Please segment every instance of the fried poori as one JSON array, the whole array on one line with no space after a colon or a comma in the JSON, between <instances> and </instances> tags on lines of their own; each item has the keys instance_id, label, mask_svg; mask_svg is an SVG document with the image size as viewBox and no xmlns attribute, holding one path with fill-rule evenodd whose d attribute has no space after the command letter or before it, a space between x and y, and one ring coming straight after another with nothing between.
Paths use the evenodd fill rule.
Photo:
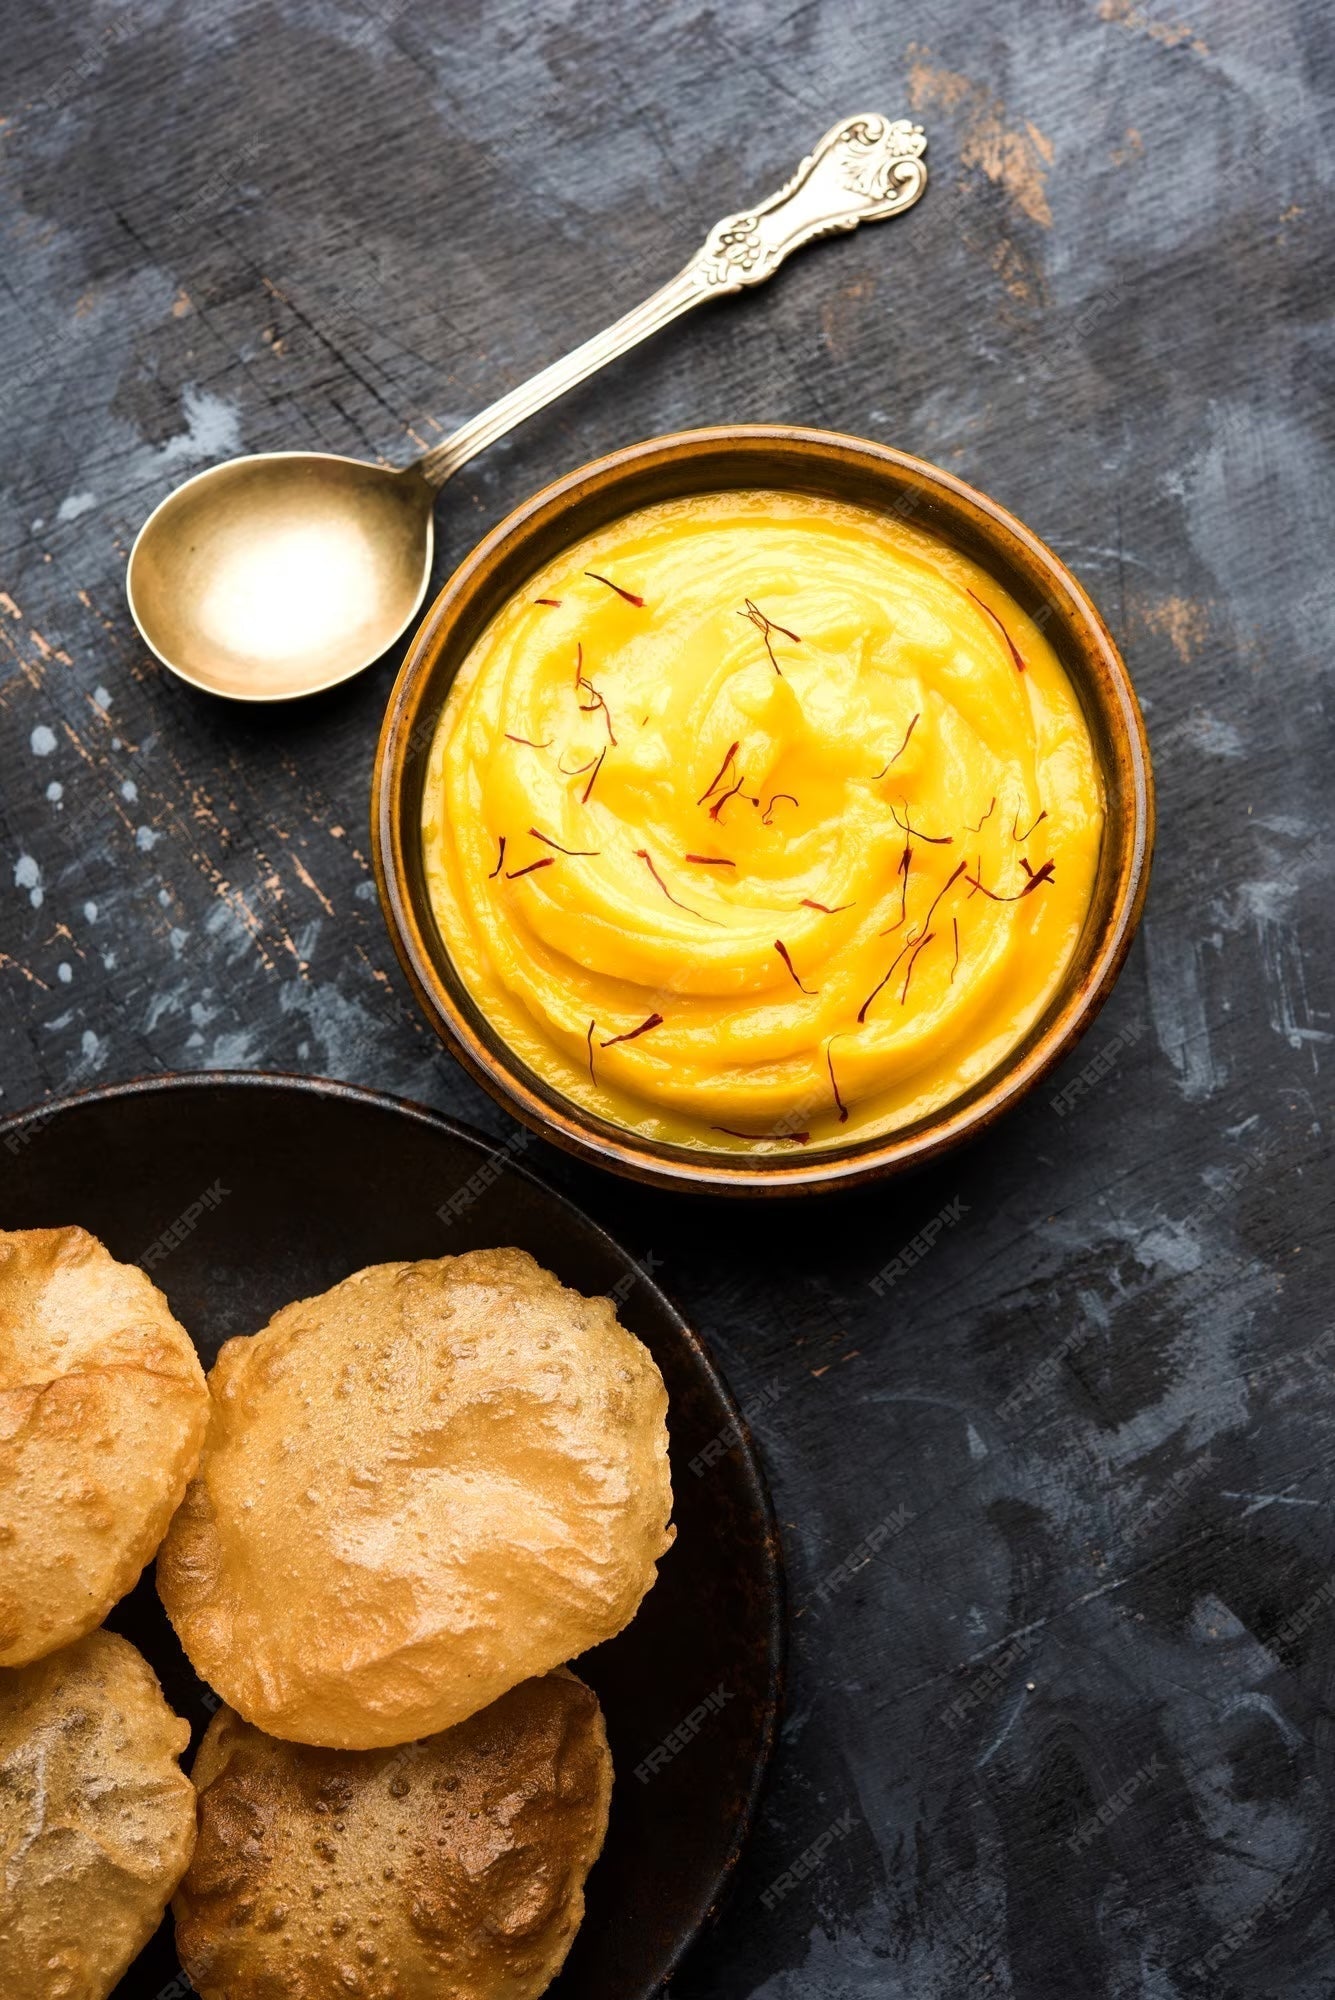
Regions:
<instances>
[{"instance_id":1,"label":"fried poori","mask_svg":"<svg viewBox=\"0 0 1335 2000\"><path fill-rule=\"evenodd\" d=\"M189 1726L169 1710L153 1672L134 1646L118 1635L99 1630L31 1665L0 1670L0 1992L9 2000L105 2000L156 1928L192 1854L196 1832L195 1792L176 1761L189 1742Z\"/></svg>"},{"instance_id":2,"label":"fried poori","mask_svg":"<svg viewBox=\"0 0 1335 2000\"><path fill-rule=\"evenodd\" d=\"M280 1738L364 1750L433 1735L622 1629L634 1615L672 1538L664 1384L646 1348L618 1323L610 1301L569 1291L522 1250L506 1249L366 1268L321 1296L287 1306L258 1334L227 1342L209 1379L214 1408L199 1472L164 1542L156 1573L163 1602L196 1669L247 1720Z\"/></svg>"},{"instance_id":3,"label":"fried poori","mask_svg":"<svg viewBox=\"0 0 1335 2000\"><path fill-rule=\"evenodd\" d=\"M98 1626L151 1560L196 1468L210 1409L204 1377L192 1342L144 1271L117 1262L97 1239L79 1227L0 1232L0 1666L21 1665L63 1646Z\"/></svg>"},{"instance_id":4,"label":"fried poori","mask_svg":"<svg viewBox=\"0 0 1335 2000\"><path fill-rule=\"evenodd\" d=\"M565 1669L518 1685L485 1709L441 1734L393 1750L337 1751L281 1742L254 1729L226 1708L214 1716L192 1774L200 1795L198 1847L173 1904L180 1961L205 2000L443 2000L533 2000L559 1971L583 1915L585 1879L604 1842L613 1772L601 1712L594 1692Z\"/></svg>"}]
</instances>

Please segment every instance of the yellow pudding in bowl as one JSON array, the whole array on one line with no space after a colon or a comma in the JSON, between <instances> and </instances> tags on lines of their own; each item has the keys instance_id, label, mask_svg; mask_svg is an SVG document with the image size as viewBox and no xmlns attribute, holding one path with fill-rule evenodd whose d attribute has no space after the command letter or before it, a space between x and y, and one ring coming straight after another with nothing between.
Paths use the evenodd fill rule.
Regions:
<instances>
[{"instance_id":1,"label":"yellow pudding in bowl","mask_svg":"<svg viewBox=\"0 0 1335 2000\"><path fill-rule=\"evenodd\" d=\"M1020 1044L1061 990L1092 902L1106 810L1100 768L1079 701L1041 629L979 564L905 517L794 491L741 489L662 500L597 529L547 562L497 610L458 668L440 716L421 792L422 858L431 911L459 981L497 1036L539 1080L587 1113L652 1142L725 1153L828 1146L920 1124L980 1083Z\"/></svg>"}]
</instances>

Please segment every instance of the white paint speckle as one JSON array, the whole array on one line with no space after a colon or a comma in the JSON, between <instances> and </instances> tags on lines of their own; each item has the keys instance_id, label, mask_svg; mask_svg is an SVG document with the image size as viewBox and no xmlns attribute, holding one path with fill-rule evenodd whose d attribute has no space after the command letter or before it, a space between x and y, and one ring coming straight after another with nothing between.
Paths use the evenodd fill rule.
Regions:
<instances>
[{"instance_id":1,"label":"white paint speckle","mask_svg":"<svg viewBox=\"0 0 1335 2000\"><path fill-rule=\"evenodd\" d=\"M81 1050L84 1057L91 1062L97 1063L104 1049L104 1045L95 1032L89 1029L84 1031L81 1040Z\"/></svg>"},{"instance_id":2,"label":"white paint speckle","mask_svg":"<svg viewBox=\"0 0 1335 2000\"><path fill-rule=\"evenodd\" d=\"M1180 922L1151 920L1145 924L1151 1012L1157 1040L1174 1071L1180 1092L1189 1102L1207 1098L1224 1082L1224 1072L1213 1055L1201 982L1200 947Z\"/></svg>"},{"instance_id":3,"label":"white paint speckle","mask_svg":"<svg viewBox=\"0 0 1335 2000\"><path fill-rule=\"evenodd\" d=\"M967 1445L970 1458L975 1461L979 1461L988 1457L988 1448L982 1437L971 1421L966 1424Z\"/></svg>"},{"instance_id":4,"label":"white paint speckle","mask_svg":"<svg viewBox=\"0 0 1335 2000\"><path fill-rule=\"evenodd\" d=\"M1266 830L1280 834L1292 839L1306 840L1313 835L1314 830L1309 822L1297 816L1283 813L1258 815L1257 823Z\"/></svg>"},{"instance_id":5,"label":"white paint speckle","mask_svg":"<svg viewBox=\"0 0 1335 2000\"><path fill-rule=\"evenodd\" d=\"M92 900L87 900L83 907L83 913L86 920L90 923L95 923L98 919L98 904Z\"/></svg>"},{"instance_id":6,"label":"white paint speckle","mask_svg":"<svg viewBox=\"0 0 1335 2000\"><path fill-rule=\"evenodd\" d=\"M210 1066L225 1069L243 1067L254 1062L253 1038L247 1031L219 1035L215 1039L210 1058Z\"/></svg>"},{"instance_id":7,"label":"white paint speckle","mask_svg":"<svg viewBox=\"0 0 1335 2000\"><path fill-rule=\"evenodd\" d=\"M40 908L44 899L41 884L41 873L39 865L35 858L25 853L20 856L14 866L14 880L16 887L28 890L29 900L34 908Z\"/></svg>"},{"instance_id":8,"label":"white paint speckle","mask_svg":"<svg viewBox=\"0 0 1335 2000\"><path fill-rule=\"evenodd\" d=\"M161 454L163 459L213 460L237 454L242 444L238 403L186 385L183 394L183 409L187 424L187 433L170 441Z\"/></svg>"},{"instance_id":9,"label":"white paint speckle","mask_svg":"<svg viewBox=\"0 0 1335 2000\"><path fill-rule=\"evenodd\" d=\"M1258 926L1279 917L1287 920L1289 908L1298 893L1297 881L1277 879L1249 879L1239 883L1236 892L1234 929L1242 922Z\"/></svg>"},{"instance_id":10,"label":"white paint speckle","mask_svg":"<svg viewBox=\"0 0 1335 2000\"><path fill-rule=\"evenodd\" d=\"M301 962L308 964L313 957L322 926L322 919L316 918L301 928L294 939L297 955Z\"/></svg>"},{"instance_id":11,"label":"white paint speckle","mask_svg":"<svg viewBox=\"0 0 1335 2000\"><path fill-rule=\"evenodd\" d=\"M1085 1318L1094 1326L1107 1330L1112 1326L1112 1316L1107 1302L1099 1293L1088 1287L1081 1287L1076 1294Z\"/></svg>"},{"instance_id":12,"label":"white paint speckle","mask_svg":"<svg viewBox=\"0 0 1335 2000\"><path fill-rule=\"evenodd\" d=\"M158 893L158 901L160 905L165 908L171 903L171 892L166 888L161 888Z\"/></svg>"},{"instance_id":13,"label":"white paint speckle","mask_svg":"<svg viewBox=\"0 0 1335 2000\"><path fill-rule=\"evenodd\" d=\"M359 900L370 902L375 902L377 894L376 886L373 880L367 880L358 884L354 892L355 897Z\"/></svg>"},{"instance_id":14,"label":"white paint speckle","mask_svg":"<svg viewBox=\"0 0 1335 2000\"><path fill-rule=\"evenodd\" d=\"M1012 1730L1025 1704L1025 1694L1022 1690L1016 1698L1008 1715L1000 1730L976 1761L976 1768L984 1768Z\"/></svg>"},{"instance_id":15,"label":"white paint speckle","mask_svg":"<svg viewBox=\"0 0 1335 2000\"><path fill-rule=\"evenodd\" d=\"M160 833L147 825L141 825L136 830L136 846L139 851L147 853L151 851L161 837Z\"/></svg>"},{"instance_id":16,"label":"white paint speckle","mask_svg":"<svg viewBox=\"0 0 1335 2000\"><path fill-rule=\"evenodd\" d=\"M85 491L68 495L61 503L57 511L57 520L62 523L72 521L89 511L96 505L96 499L93 493Z\"/></svg>"},{"instance_id":17,"label":"white paint speckle","mask_svg":"<svg viewBox=\"0 0 1335 2000\"><path fill-rule=\"evenodd\" d=\"M173 927L169 934L169 943L174 954L179 956L188 940L189 935L188 931L179 927Z\"/></svg>"},{"instance_id":18,"label":"white paint speckle","mask_svg":"<svg viewBox=\"0 0 1335 2000\"><path fill-rule=\"evenodd\" d=\"M96 704L104 710L109 710L112 699L110 693L104 685L100 684L94 689L93 698ZM119 747L118 743L114 746Z\"/></svg>"},{"instance_id":19,"label":"white paint speckle","mask_svg":"<svg viewBox=\"0 0 1335 2000\"><path fill-rule=\"evenodd\" d=\"M62 961L57 968L57 979L64 984L71 984L73 977L72 968L68 962Z\"/></svg>"},{"instance_id":20,"label":"white paint speckle","mask_svg":"<svg viewBox=\"0 0 1335 2000\"><path fill-rule=\"evenodd\" d=\"M1145 1270L1170 1273L1181 1276L1199 1270L1204 1254L1199 1236L1187 1225L1172 1218L1144 1229L1131 1245L1136 1258Z\"/></svg>"},{"instance_id":21,"label":"white paint speckle","mask_svg":"<svg viewBox=\"0 0 1335 2000\"><path fill-rule=\"evenodd\" d=\"M122 798L131 803L138 802L138 791L137 784L131 779L127 779L122 784L120 789Z\"/></svg>"},{"instance_id":22,"label":"white paint speckle","mask_svg":"<svg viewBox=\"0 0 1335 2000\"><path fill-rule=\"evenodd\" d=\"M1245 753L1241 734L1234 724L1220 717L1201 711L1190 715L1182 725L1182 734L1195 749L1206 755L1228 759L1237 759Z\"/></svg>"},{"instance_id":23,"label":"white paint speckle","mask_svg":"<svg viewBox=\"0 0 1335 2000\"><path fill-rule=\"evenodd\" d=\"M1266 1716L1272 1723L1292 1752L1305 1743L1305 1736L1282 1711L1271 1696L1258 1690L1243 1690L1225 1702L1218 1712L1221 1721L1238 1709L1253 1709ZM1319 1503L1307 1502L1312 1506Z\"/></svg>"},{"instance_id":24,"label":"white paint speckle","mask_svg":"<svg viewBox=\"0 0 1335 2000\"><path fill-rule=\"evenodd\" d=\"M47 724L38 724L33 728L30 738L30 746L34 755L44 757L53 753L57 747L57 739L53 730Z\"/></svg>"},{"instance_id":25,"label":"white paint speckle","mask_svg":"<svg viewBox=\"0 0 1335 2000\"><path fill-rule=\"evenodd\" d=\"M212 937L218 938L225 944L229 962L234 962L251 950L252 934L236 908L229 902L217 901L203 919L204 930Z\"/></svg>"},{"instance_id":26,"label":"white paint speckle","mask_svg":"<svg viewBox=\"0 0 1335 2000\"><path fill-rule=\"evenodd\" d=\"M1316 1044L1332 1041L1331 1032L1316 1025L1319 1016L1307 992L1306 967L1292 907L1298 892L1297 880L1274 879L1242 882L1236 892L1237 917L1253 925L1267 991L1269 1026L1296 1051L1308 1047L1316 1068Z\"/></svg>"},{"instance_id":27,"label":"white paint speckle","mask_svg":"<svg viewBox=\"0 0 1335 2000\"><path fill-rule=\"evenodd\" d=\"M149 1002L145 1015L144 1030L145 1034L152 1034L162 1019L171 1014L179 1014L183 1009L180 989L176 991L159 991L153 995Z\"/></svg>"},{"instance_id":28,"label":"white paint speckle","mask_svg":"<svg viewBox=\"0 0 1335 2000\"><path fill-rule=\"evenodd\" d=\"M313 1060L325 1074L352 1079L365 1073L383 1044L387 1024L380 1011L348 996L331 983L315 986L303 978L284 983L279 990L279 1003L283 1013L298 1016L302 1040L310 1042ZM405 1074L403 1081L413 1095L413 1079Z\"/></svg>"},{"instance_id":29,"label":"white paint speckle","mask_svg":"<svg viewBox=\"0 0 1335 2000\"><path fill-rule=\"evenodd\" d=\"M59 804L63 797L63 785L58 781L53 781L46 786L45 795L48 801L54 804Z\"/></svg>"},{"instance_id":30,"label":"white paint speckle","mask_svg":"<svg viewBox=\"0 0 1335 2000\"><path fill-rule=\"evenodd\" d=\"M185 429L159 447L143 446L132 455L131 466L135 473L147 479L178 464L232 457L241 450L240 414L238 404L188 384L184 387L182 400Z\"/></svg>"},{"instance_id":31,"label":"white paint speckle","mask_svg":"<svg viewBox=\"0 0 1335 2000\"><path fill-rule=\"evenodd\" d=\"M1187 1627L1188 1632L1195 1643L1217 1645L1247 1640L1249 1636L1247 1628L1232 1610L1218 1597L1212 1593L1205 1593L1195 1601Z\"/></svg>"}]
</instances>

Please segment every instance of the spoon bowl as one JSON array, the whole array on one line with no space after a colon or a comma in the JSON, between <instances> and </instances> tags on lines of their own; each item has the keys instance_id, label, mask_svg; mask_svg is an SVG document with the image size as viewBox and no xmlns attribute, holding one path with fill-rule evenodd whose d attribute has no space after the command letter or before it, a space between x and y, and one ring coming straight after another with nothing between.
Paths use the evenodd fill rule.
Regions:
<instances>
[{"instance_id":1,"label":"spoon bowl","mask_svg":"<svg viewBox=\"0 0 1335 2000\"><path fill-rule=\"evenodd\" d=\"M152 652L188 683L245 702L294 699L328 689L362 671L389 648L419 610L429 580L433 548L433 488L415 466L401 473L332 454L283 452L240 457L204 471L170 493L144 523L130 555L127 586L132 614Z\"/></svg>"}]
</instances>

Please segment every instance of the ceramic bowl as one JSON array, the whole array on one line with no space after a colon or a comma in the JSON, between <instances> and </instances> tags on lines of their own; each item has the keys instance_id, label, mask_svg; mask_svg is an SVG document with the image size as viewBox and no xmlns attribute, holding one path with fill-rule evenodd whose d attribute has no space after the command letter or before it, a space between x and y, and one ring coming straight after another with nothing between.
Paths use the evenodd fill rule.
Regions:
<instances>
[{"instance_id":1,"label":"ceramic bowl","mask_svg":"<svg viewBox=\"0 0 1335 2000\"><path fill-rule=\"evenodd\" d=\"M506 1109L549 1140L602 1166L654 1184L718 1192L781 1194L862 1182L921 1163L988 1126L1064 1057L1096 1017L1125 959L1146 893L1154 827L1152 775L1143 722L1126 669L1093 603L1066 567L1031 531L992 500L940 468L867 440L796 428L747 426L678 433L632 446L571 473L524 502L480 543L443 587L414 638L390 699L377 752L372 809L374 863L381 900L397 954L422 1007L448 1048ZM795 1147L742 1156L653 1141L578 1106L528 1069L493 1029L460 981L435 922L427 887L421 833L423 790L434 729L455 674L491 618L541 567L584 537L641 507L672 498L736 488L789 490L902 515L965 553L993 575L1028 614L1039 618L1081 704L1104 780L1107 816L1091 904L1077 949L1046 1010L992 1073L923 1121L804 1153Z\"/></svg>"}]
</instances>

